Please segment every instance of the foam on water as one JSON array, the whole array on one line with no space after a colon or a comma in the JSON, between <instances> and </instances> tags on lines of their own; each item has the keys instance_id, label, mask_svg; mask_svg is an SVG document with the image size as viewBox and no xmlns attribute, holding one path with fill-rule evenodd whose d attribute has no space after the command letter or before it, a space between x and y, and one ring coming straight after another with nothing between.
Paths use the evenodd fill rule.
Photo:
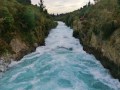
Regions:
<instances>
[{"instance_id":1,"label":"foam on water","mask_svg":"<svg viewBox=\"0 0 120 90\"><path fill-rule=\"evenodd\" d=\"M118 80L112 78L108 71L109 70L104 69L100 62L96 60L94 56L87 54L84 50L83 52L83 47L80 45L79 40L72 37L73 30L68 27L63 23L62 22L58 22L58 26L50 32L49 36L45 39L46 46L38 47L35 52L25 56L22 60L18 62L14 62L10 65L10 69L6 72L0 80L0 90L120 90L120 84Z\"/></svg>"}]
</instances>

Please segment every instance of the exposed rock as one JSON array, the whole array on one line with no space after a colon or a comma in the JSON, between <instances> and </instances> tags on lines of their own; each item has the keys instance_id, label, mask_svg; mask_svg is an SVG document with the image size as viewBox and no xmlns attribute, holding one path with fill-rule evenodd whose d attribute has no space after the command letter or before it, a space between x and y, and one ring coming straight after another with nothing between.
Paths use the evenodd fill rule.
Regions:
<instances>
[{"instance_id":1,"label":"exposed rock","mask_svg":"<svg viewBox=\"0 0 120 90\"><path fill-rule=\"evenodd\" d=\"M14 60L19 60L21 58L28 52L29 48L24 42L21 42L23 41L17 38L15 38L11 40L10 45L12 49L12 50L14 53L12 56Z\"/></svg>"},{"instance_id":2,"label":"exposed rock","mask_svg":"<svg viewBox=\"0 0 120 90\"><path fill-rule=\"evenodd\" d=\"M11 46L13 51L16 53L18 53L22 50L27 50L28 48L25 43L23 43L20 39L16 38L14 39L12 39L10 43L10 47Z\"/></svg>"},{"instance_id":3,"label":"exposed rock","mask_svg":"<svg viewBox=\"0 0 120 90\"><path fill-rule=\"evenodd\" d=\"M37 48L38 47L38 43L34 43L34 47Z\"/></svg>"}]
</instances>

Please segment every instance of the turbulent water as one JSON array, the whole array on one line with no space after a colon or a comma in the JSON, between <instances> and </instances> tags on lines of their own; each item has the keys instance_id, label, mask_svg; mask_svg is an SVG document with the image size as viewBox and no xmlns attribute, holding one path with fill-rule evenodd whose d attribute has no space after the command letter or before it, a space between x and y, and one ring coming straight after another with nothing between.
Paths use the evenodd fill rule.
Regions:
<instances>
[{"instance_id":1,"label":"turbulent water","mask_svg":"<svg viewBox=\"0 0 120 90\"><path fill-rule=\"evenodd\" d=\"M83 49L78 40L73 37L72 36L73 30L68 27L63 23L62 22L58 22L58 26L50 32L49 36L46 39L46 46L38 47L35 52L32 53L24 57L19 63L14 65L13 63L9 66L11 67L3 76L0 80L0 90L120 90L120 85L119 81L112 78L109 73L108 70L104 69L100 62L96 60L94 56L92 55L87 54Z\"/></svg>"}]
</instances>

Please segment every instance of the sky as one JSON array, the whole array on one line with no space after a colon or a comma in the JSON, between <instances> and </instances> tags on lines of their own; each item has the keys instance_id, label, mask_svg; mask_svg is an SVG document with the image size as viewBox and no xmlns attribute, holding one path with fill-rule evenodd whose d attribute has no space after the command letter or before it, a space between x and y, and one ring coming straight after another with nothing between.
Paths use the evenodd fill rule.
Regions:
<instances>
[{"instance_id":1,"label":"sky","mask_svg":"<svg viewBox=\"0 0 120 90\"><path fill-rule=\"evenodd\" d=\"M85 5L90 1L92 3L94 3L94 0L43 0L44 2L44 6L45 4L46 8L50 14L54 14L52 13L57 14L59 14L73 11L79 9L79 8L84 6ZM41 0L31 0L32 2L32 4L39 4L37 3Z\"/></svg>"}]
</instances>

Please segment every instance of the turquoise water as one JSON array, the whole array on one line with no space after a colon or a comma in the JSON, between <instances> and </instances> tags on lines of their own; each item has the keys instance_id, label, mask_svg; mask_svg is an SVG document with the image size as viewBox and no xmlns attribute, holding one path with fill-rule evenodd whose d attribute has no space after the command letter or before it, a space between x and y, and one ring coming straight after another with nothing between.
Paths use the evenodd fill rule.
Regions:
<instances>
[{"instance_id":1,"label":"turquoise water","mask_svg":"<svg viewBox=\"0 0 120 90\"><path fill-rule=\"evenodd\" d=\"M120 90L120 84L118 80L112 78L107 70L103 68L99 61L97 61L93 55L90 55L83 51L83 47L79 44L79 40L72 37L73 30L68 27L63 23L59 22L58 26L50 32L49 36L46 39L46 46L38 47L35 52L25 56L20 62L15 62L11 63L10 68L7 72L5 72L3 76L0 80L0 90Z\"/></svg>"}]
</instances>

